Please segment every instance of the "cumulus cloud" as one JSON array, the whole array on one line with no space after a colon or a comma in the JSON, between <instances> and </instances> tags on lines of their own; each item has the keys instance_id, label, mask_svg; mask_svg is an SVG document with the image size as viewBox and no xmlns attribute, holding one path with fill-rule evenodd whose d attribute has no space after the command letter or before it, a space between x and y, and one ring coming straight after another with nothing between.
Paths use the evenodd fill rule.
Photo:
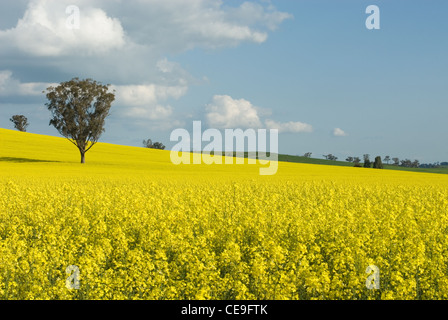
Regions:
<instances>
[{"instance_id":1,"label":"cumulus cloud","mask_svg":"<svg viewBox=\"0 0 448 320\"><path fill-rule=\"evenodd\" d=\"M27 96L34 100L49 86L58 84L39 82L32 82L27 79L43 74L42 82L65 81L71 75L83 78L92 77L104 83L113 83L117 94L113 109L121 116L134 120L150 120L173 123L183 117L172 105L172 101L185 96L190 86L201 81L197 80L177 63L163 57L197 48L208 49L232 47L245 43L264 43L273 30L277 29L282 22L293 17L289 14L279 11L268 2L242 2L237 4L219 0L136 0L130 5L120 0L21 0L13 16L6 20L2 19L0 34L0 69L10 69L14 71L0 71L0 96ZM264 111L245 100L235 100L227 96L216 96L209 107L210 121L214 126L265 127L260 118L269 116ZM13 77L16 71L9 63L12 59L25 59L30 70L21 81ZM66 8L73 5L79 7L80 12L79 29L67 28L67 21L74 12L68 13ZM3 18L11 6L0 4Z\"/></svg>"},{"instance_id":2,"label":"cumulus cloud","mask_svg":"<svg viewBox=\"0 0 448 320\"><path fill-rule=\"evenodd\" d=\"M68 5L65 1L31 0L26 11L15 27L7 30L0 30L0 44L5 47L12 46L28 54L36 56L86 55L104 54L114 49L122 48L125 44L125 33L118 19L109 17L102 9L90 5L84 1L78 1L84 5L80 14L80 22L79 29L67 27L67 23L74 12L65 13Z\"/></svg>"},{"instance_id":3,"label":"cumulus cloud","mask_svg":"<svg viewBox=\"0 0 448 320\"><path fill-rule=\"evenodd\" d=\"M210 127L221 129L228 128L260 128L262 125L258 115L257 110L250 102L244 99L234 99L227 95L215 95L213 98L211 103L206 106L206 116L207 122Z\"/></svg>"},{"instance_id":4,"label":"cumulus cloud","mask_svg":"<svg viewBox=\"0 0 448 320\"><path fill-rule=\"evenodd\" d=\"M244 42L260 43L266 41L269 32L276 29L283 21L292 17L290 14L280 12L268 3L251 3L247 2L234 6L220 0L137 0L128 5L120 1L100 0L29 0L24 13L18 21L7 29L0 30L1 63L18 54L27 58L34 70L41 70L52 80L50 70L54 71L54 76L71 74L83 77L90 77L110 83L121 85L118 100L134 109L129 114L143 114L150 118L157 118L156 114L166 116L174 111L164 101L170 98L177 98L185 92L187 87L200 81L194 78L177 63L163 57L169 54L181 52L195 48L217 48L234 46ZM37 93L40 89L40 84L16 85L21 88L17 93ZM79 29L67 28L67 23L75 22L72 16L77 12L66 9L72 6L79 8Z\"/></svg>"},{"instance_id":5,"label":"cumulus cloud","mask_svg":"<svg viewBox=\"0 0 448 320\"><path fill-rule=\"evenodd\" d=\"M270 129L278 129L279 133L295 133L308 132L308 133L313 131L313 127L309 124L300 122L294 122L292 121L283 123L268 119L265 122L267 128Z\"/></svg>"},{"instance_id":6,"label":"cumulus cloud","mask_svg":"<svg viewBox=\"0 0 448 320\"><path fill-rule=\"evenodd\" d=\"M263 126L260 114L273 114L264 109L254 106L251 102L244 99L234 99L227 95L215 95L211 103L206 106L206 116L207 122L210 127L221 129L228 128L259 128L276 129L283 133L289 132L289 133L312 132L313 129L311 125L305 123L292 121L283 123L268 119L265 120Z\"/></svg>"},{"instance_id":7,"label":"cumulus cloud","mask_svg":"<svg viewBox=\"0 0 448 320\"><path fill-rule=\"evenodd\" d=\"M120 107L122 115L133 118L154 120L165 119L172 115L174 109L169 105L163 105L162 103L170 99L178 99L186 94L188 88L185 86L162 86L154 84L146 84L142 85L115 85L111 86L111 89L115 90L116 100L116 104Z\"/></svg>"},{"instance_id":8,"label":"cumulus cloud","mask_svg":"<svg viewBox=\"0 0 448 320\"><path fill-rule=\"evenodd\" d=\"M30 0L23 16L14 27L6 30L0 30L0 43L3 48L12 47L33 56L103 55L113 50L117 50L130 46L143 46L162 54L168 52L180 52L198 47L209 48L216 48L234 46L244 42L263 43L268 37L268 32L276 29L285 20L293 17L289 14L277 11L271 6L267 7L257 3L246 2L237 7L226 6L224 1L208 0L158 0L134 1L130 7L118 1L100 0ZM67 28L67 21L72 19L74 12L65 10L73 5L79 8L79 29Z\"/></svg>"},{"instance_id":9,"label":"cumulus cloud","mask_svg":"<svg viewBox=\"0 0 448 320\"><path fill-rule=\"evenodd\" d=\"M339 128L335 128L333 131L333 136L338 137L342 137L347 136L347 133L343 130Z\"/></svg>"}]
</instances>

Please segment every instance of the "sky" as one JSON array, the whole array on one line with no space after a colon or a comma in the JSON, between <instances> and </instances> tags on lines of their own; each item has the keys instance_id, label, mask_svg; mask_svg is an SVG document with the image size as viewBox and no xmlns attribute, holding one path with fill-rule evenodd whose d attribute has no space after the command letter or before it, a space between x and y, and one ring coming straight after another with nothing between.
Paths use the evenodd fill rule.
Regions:
<instances>
[{"instance_id":1,"label":"sky","mask_svg":"<svg viewBox=\"0 0 448 320\"><path fill-rule=\"evenodd\" d=\"M342 160L349 156L375 155L414 159L424 162L448 161L448 149L446 145L448 110L448 2L443 0L388 0L271 0L250 1L184 0L0 0L0 128L14 129L9 117L15 114L24 114L29 120L28 132L58 136L57 130L49 125L50 113L46 107L45 88L76 77L83 79L90 78L111 86L116 97L100 141L122 145L141 146L144 139L163 142L169 150L176 142L170 142L170 133L179 127L191 130L193 121L202 121L203 128L279 129L279 153L299 155L312 151L312 157L319 158L330 153ZM371 23L379 23L379 29L367 29L366 22L373 13L366 8L375 4L380 12Z\"/></svg>"}]
</instances>

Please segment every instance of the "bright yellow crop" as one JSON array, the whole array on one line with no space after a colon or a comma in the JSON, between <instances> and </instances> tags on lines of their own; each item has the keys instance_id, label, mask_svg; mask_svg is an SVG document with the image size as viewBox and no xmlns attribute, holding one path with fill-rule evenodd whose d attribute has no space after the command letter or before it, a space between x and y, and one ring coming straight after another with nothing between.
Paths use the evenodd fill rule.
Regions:
<instances>
[{"instance_id":1,"label":"bright yellow crop","mask_svg":"<svg viewBox=\"0 0 448 320\"><path fill-rule=\"evenodd\" d=\"M384 170L280 163L277 176L259 176L257 165L196 165L174 166L169 162L169 152L99 144L86 154L87 165L79 164L77 150L64 139L0 130L0 299L448 299L448 176ZM379 268L380 289L368 289L366 267L373 264ZM79 273L79 289L67 288L67 266L77 266Z\"/></svg>"}]
</instances>

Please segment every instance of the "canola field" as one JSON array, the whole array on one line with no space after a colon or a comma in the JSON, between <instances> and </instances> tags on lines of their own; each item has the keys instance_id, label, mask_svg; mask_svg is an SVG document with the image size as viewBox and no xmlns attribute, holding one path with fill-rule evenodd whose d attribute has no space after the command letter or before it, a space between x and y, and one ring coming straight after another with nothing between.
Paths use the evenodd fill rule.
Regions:
<instances>
[{"instance_id":1,"label":"canola field","mask_svg":"<svg viewBox=\"0 0 448 320\"><path fill-rule=\"evenodd\" d=\"M75 147L65 139L0 129L0 299L240 299L448 299L448 176L387 170L281 163L275 176L259 176L259 165L172 165L169 152L99 143L86 154L86 165L79 164L79 155ZM365 271L370 266L377 266L378 272L374 288L366 286L373 275Z\"/></svg>"}]
</instances>

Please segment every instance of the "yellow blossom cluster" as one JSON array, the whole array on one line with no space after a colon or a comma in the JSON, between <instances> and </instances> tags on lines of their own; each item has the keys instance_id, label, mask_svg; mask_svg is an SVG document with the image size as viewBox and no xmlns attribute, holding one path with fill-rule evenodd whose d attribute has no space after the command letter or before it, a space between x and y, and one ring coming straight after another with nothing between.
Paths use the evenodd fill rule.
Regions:
<instances>
[{"instance_id":1,"label":"yellow blossom cluster","mask_svg":"<svg viewBox=\"0 0 448 320\"><path fill-rule=\"evenodd\" d=\"M360 182L304 181L239 181L234 182L165 180L161 181L134 180L122 184L117 179L74 179L59 181L23 181L13 178L0 184L0 298L5 299L371 299L448 299L448 193L439 187L425 186L364 185ZM80 290L69 290L66 286L66 268L69 264L79 267ZM366 267L376 265L380 271L380 290L369 290L366 286Z\"/></svg>"}]
</instances>

